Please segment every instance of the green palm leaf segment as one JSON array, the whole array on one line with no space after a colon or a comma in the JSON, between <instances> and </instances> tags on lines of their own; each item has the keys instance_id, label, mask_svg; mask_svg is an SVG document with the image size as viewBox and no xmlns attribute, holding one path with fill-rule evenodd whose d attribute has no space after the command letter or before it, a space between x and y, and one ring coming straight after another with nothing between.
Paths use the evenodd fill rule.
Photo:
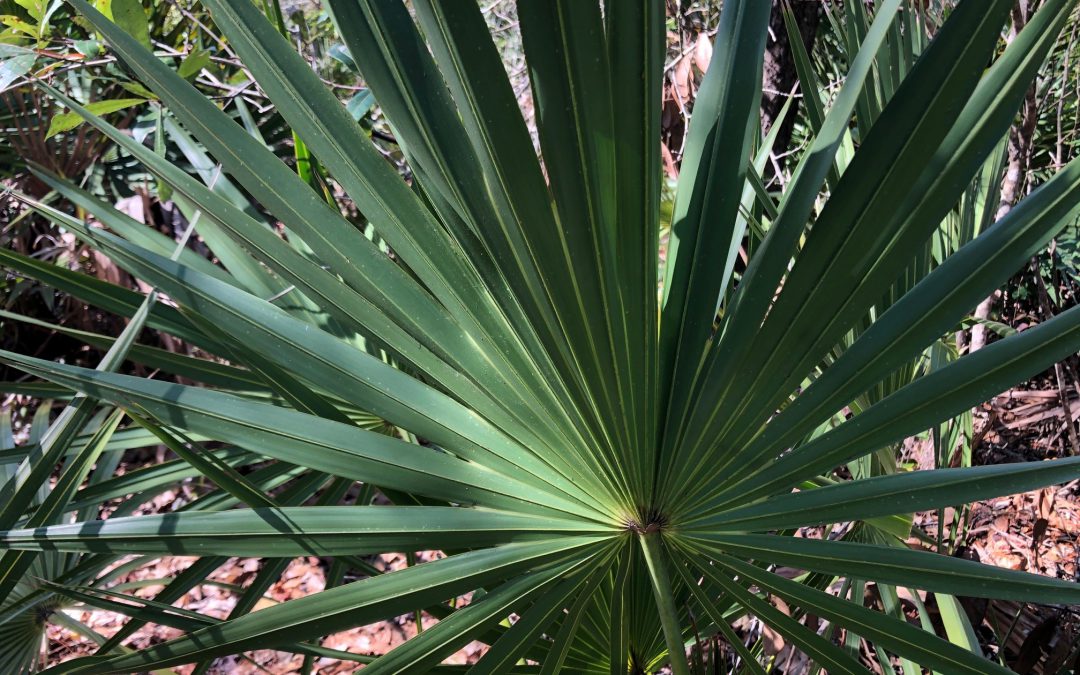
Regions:
<instances>
[{"instance_id":1,"label":"green palm leaf segment","mask_svg":"<svg viewBox=\"0 0 1080 675\"><path fill-rule=\"evenodd\" d=\"M168 111L161 128L199 170L194 176L44 83L43 88L169 185L221 265L184 251L68 182L42 173L40 178L103 228L31 200L26 203L170 299L168 304L138 294L0 250L1 265L200 347L229 365L124 344L123 357L188 379L185 384L80 368L3 351L0 360L85 399L69 443L40 445L69 471L44 502L35 496L49 473L6 439L0 451L8 501L0 512L0 636L18 629L30 608L64 597L131 614L131 623L97 652L49 672L135 673L268 647L327 656L317 640L337 631L424 609L439 622L365 667L373 672L426 672L472 639L490 645L476 673L690 671L684 646L706 633L720 633L749 672L764 672L728 623L747 615L760 618L830 672L865 672L851 653L796 620L807 612L904 660L941 672L1003 672L1001 667L912 625L823 591L837 579L1030 602L1080 602L1076 586L899 546L790 537L799 527L874 522L1076 479L1078 459L834 480L833 470L924 431L1080 350L1080 310L1074 309L869 399L852 418L833 427L833 416L921 355L1080 213L1080 163L1073 161L970 242L934 265L923 252L994 155L1072 8L1074 0L1048 0L1003 51L998 43L1012 0L962 0L929 42L900 0L880 0L872 19L860 13L846 79L827 110L812 90L807 115L815 134L776 203L759 175L772 138L760 138L758 110L770 2L726 0L712 61L694 105L662 272L660 268L660 105L666 44L662 2L517 0L540 153L510 86L480 6L464 0L328 0L332 20L393 129L410 169L407 183L271 21L250 0L203 0L217 27L296 135L378 235L370 237L209 98L84 0L68 0ZM172 611L169 605L231 555L283 559L305 555L333 558L333 579L325 592L247 613L284 564L278 560L226 620ZM195 555L201 560L150 601L107 589L112 560ZM180 459L120 476L87 474L95 459L162 439ZM139 502L194 474L215 488L176 514L130 517ZM177 626L183 637L133 653L118 644L146 620ZM444 551L443 559L380 575L362 555ZM18 575L53 555L72 563L29 592L14 592ZM139 426L118 430L120 413L81 430L98 402L125 410ZM129 494L131 506L97 521L97 503ZM65 329L97 348L115 344L106 336ZM799 78L813 85L812 63L799 53ZM772 565L809 572L795 581L775 573ZM771 594L798 611L785 615L768 602ZM738 268L739 249L750 240L749 262ZM355 482L365 499L344 505ZM256 203L285 227L270 228ZM339 584L349 568L364 578ZM471 592L469 605L446 603Z\"/></svg>"}]
</instances>

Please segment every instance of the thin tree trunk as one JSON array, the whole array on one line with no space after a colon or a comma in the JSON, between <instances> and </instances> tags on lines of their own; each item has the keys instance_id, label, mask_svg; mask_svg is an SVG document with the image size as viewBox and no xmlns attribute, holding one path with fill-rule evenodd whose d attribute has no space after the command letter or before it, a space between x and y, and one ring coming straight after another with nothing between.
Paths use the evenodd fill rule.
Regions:
<instances>
[{"instance_id":1,"label":"thin tree trunk","mask_svg":"<svg viewBox=\"0 0 1080 675\"><path fill-rule=\"evenodd\" d=\"M1026 94L1021 110L1020 123L1011 130L1008 145L1008 161L1000 192L998 208L996 212L995 221L1008 214L1020 195L1024 185L1031 154L1031 145L1037 121L1037 103L1034 83ZM1012 11L1012 28L1007 39L1009 44L1026 23L1029 16L1028 2L1021 2ZM981 349L986 343L986 326L976 322L971 331L970 353ZM988 319L996 296L992 295L978 304L973 315L978 319Z\"/></svg>"}]
</instances>

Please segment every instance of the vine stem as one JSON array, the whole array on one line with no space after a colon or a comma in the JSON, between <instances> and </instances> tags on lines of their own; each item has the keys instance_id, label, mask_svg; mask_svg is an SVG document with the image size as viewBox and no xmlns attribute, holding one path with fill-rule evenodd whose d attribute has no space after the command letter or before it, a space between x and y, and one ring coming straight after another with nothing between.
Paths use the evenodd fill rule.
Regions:
<instances>
[{"instance_id":1,"label":"vine stem","mask_svg":"<svg viewBox=\"0 0 1080 675\"><path fill-rule=\"evenodd\" d=\"M637 535L641 544L670 658L670 664L673 675L690 675L688 664L685 655L685 648L677 609L675 605L670 579L663 561L661 534L657 532L646 532Z\"/></svg>"}]
</instances>

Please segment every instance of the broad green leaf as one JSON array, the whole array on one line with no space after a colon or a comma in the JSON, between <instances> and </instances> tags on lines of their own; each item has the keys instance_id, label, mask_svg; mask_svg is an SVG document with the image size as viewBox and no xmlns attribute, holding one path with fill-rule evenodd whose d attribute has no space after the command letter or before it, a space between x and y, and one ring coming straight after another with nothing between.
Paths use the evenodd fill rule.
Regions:
<instances>
[{"instance_id":1,"label":"broad green leaf","mask_svg":"<svg viewBox=\"0 0 1080 675\"><path fill-rule=\"evenodd\" d=\"M24 75L32 69L36 61L37 55L29 52L28 54L18 54L0 61L0 92L4 91L16 80Z\"/></svg>"},{"instance_id":2,"label":"broad green leaf","mask_svg":"<svg viewBox=\"0 0 1080 675\"><path fill-rule=\"evenodd\" d=\"M587 560L560 564L549 569L531 573L509 581L441 620L436 624L366 666L373 674L388 673L426 672L441 661L463 647L476 636L489 627L505 619L511 612L516 612L539 595L549 593L562 577L588 564Z\"/></svg>"},{"instance_id":3,"label":"broad green leaf","mask_svg":"<svg viewBox=\"0 0 1080 675\"><path fill-rule=\"evenodd\" d=\"M511 578L527 570L586 556L597 547L598 539L585 537L566 537L555 541L514 544L461 554L345 585L236 618L132 655L111 658L89 657L70 662L62 672L124 673L191 662L214 655L237 653L246 649L271 647L328 634L406 612L417 606L425 606L499 580Z\"/></svg>"},{"instance_id":4,"label":"broad green leaf","mask_svg":"<svg viewBox=\"0 0 1080 675\"><path fill-rule=\"evenodd\" d=\"M141 672L190 663L203 674L217 657L268 648L301 654L304 673L339 653L309 644L329 634L408 613L440 621L385 655L357 659L375 672L461 672L439 662L472 639L492 646L476 672L689 672L706 666L699 640L729 642L741 671L779 667L732 628L739 621L759 621L809 657L809 670L863 673L861 646L885 670L1001 673L979 653L944 644L915 594L922 631L905 623L895 586L1030 602L1080 603L1074 584L975 564L903 545L915 513L1076 478L1077 460L907 472L895 464L900 440L932 429L940 464L970 428L970 406L1080 350L1080 313L1074 308L960 358L950 344L968 313L1078 213L1080 164L1066 164L991 227L1010 124L1032 81L1058 83L1073 0L1048 0L1005 45L1000 37L1012 0L960 0L945 16L895 0L827 9L826 47L794 52L809 124L774 158L779 123L762 135L757 113L770 4L753 0L723 2L711 65L694 103L685 148L675 148L662 117L668 27L663 2L518 0L510 16L474 0L329 0L333 36L293 15L303 45L326 38L332 55L364 79L351 103L293 43L279 1L206 0L204 9L236 64L219 63L195 43L183 55L152 53L147 9L133 0L70 0L79 24L100 38L134 79L116 88L161 105L132 135L71 98L88 98L75 70L36 85L152 177L189 226L179 243L99 202L96 192L41 174L52 195L19 200L155 291L145 295L0 247L0 261L20 292L61 293L133 321L121 339L61 326L59 334L160 372L143 379L0 352L0 361L46 382L16 378L0 388L74 401L49 435L52 400L41 405L22 446L0 415L0 597L0 658L30 665L23 643L40 645L43 617L73 598L129 617L108 639L61 615L54 622L101 645L98 655L54 666L49 672ZM232 555L265 559L224 620L170 608ZM331 557L326 591L254 611L294 556ZM156 557L194 555L195 562L171 577L114 585ZM15 0L36 22L4 31L38 39L61 0ZM119 472L123 450L161 444L180 459ZM186 633L132 655L123 644L148 621ZM175 512L139 516L144 505L185 480L196 488ZM130 344L143 325L184 344L177 353ZM661 311L658 292L660 217L672 229ZM795 527L846 524L841 541L795 537ZM404 552L407 569L384 574L364 556ZM661 141L667 143L682 176L661 183ZM523 72L507 76L503 54L524 52ZM236 90L222 98L205 87L207 72ZM880 592L880 614L859 601L873 583ZM414 551L434 549L447 558L416 566ZM257 114L244 100L252 86L266 101ZM183 22L161 37L161 45L178 45ZM120 414L145 427L114 431ZM829 630L820 635L803 616L824 618ZM126 594L161 585L145 602ZM33 55L0 46L2 60ZM807 572L792 580L773 565ZM354 119L378 100L380 114ZM27 318L3 312L4 326Z\"/></svg>"},{"instance_id":5,"label":"broad green leaf","mask_svg":"<svg viewBox=\"0 0 1080 675\"><path fill-rule=\"evenodd\" d=\"M959 645L973 653L981 655L981 643L964 608L955 596L938 593L934 595L949 641L955 645Z\"/></svg>"},{"instance_id":6,"label":"broad green leaf","mask_svg":"<svg viewBox=\"0 0 1080 675\"><path fill-rule=\"evenodd\" d=\"M141 502L156 491L162 491L179 482L199 475L198 471L181 460L171 460L158 464L142 467L121 475L102 480L79 491L71 503L71 508L80 509L96 505L111 499L126 498L130 495L132 500ZM221 461L235 467L258 463L262 458L238 448L227 448L214 451Z\"/></svg>"},{"instance_id":7,"label":"broad green leaf","mask_svg":"<svg viewBox=\"0 0 1080 675\"><path fill-rule=\"evenodd\" d=\"M59 594L77 600L91 607L117 613L138 620L188 631L219 623L221 620L188 610L134 596L130 596L104 589L90 588L81 588L47 582L43 586L54 590ZM373 657L337 650L303 644L285 645L283 648L300 653L308 653L327 658L366 663L372 661ZM130 649L122 648L118 651L128 653Z\"/></svg>"},{"instance_id":8,"label":"broad green leaf","mask_svg":"<svg viewBox=\"0 0 1080 675\"><path fill-rule=\"evenodd\" d=\"M245 391L251 393L264 389L266 385L257 377L243 369L204 359L182 355L159 348L133 344L128 354L129 360L170 373L222 388ZM0 318L18 321L48 329L107 350L117 339L98 334L50 323L0 310ZM0 464L4 461L3 448L8 447L0 444Z\"/></svg>"},{"instance_id":9,"label":"broad green leaf","mask_svg":"<svg viewBox=\"0 0 1080 675\"><path fill-rule=\"evenodd\" d=\"M56 550L82 552L278 557L358 555L387 552L417 550L425 546L438 549L454 549L464 542L476 548L520 541L550 539L555 534L572 536L612 534L616 532L588 522L464 508L403 506L308 506L283 508L256 508L208 513L188 512L123 518L0 532L0 548L26 550Z\"/></svg>"},{"instance_id":10,"label":"broad green leaf","mask_svg":"<svg viewBox=\"0 0 1080 675\"><path fill-rule=\"evenodd\" d=\"M0 246L0 262L5 268L14 270L107 311L126 317L132 317L140 306L145 296L139 292L70 270L61 266L37 260ZM147 320L147 325L191 342L212 352L222 351L215 341L198 330L173 307L157 303L153 307Z\"/></svg>"},{"instance_id":11,"label":"broad green leaf","mask_svg":"<svg viewBox=\"0 0 1080 675\"><path fill-rule=\"evenodd\" d=\"M426 437L463 456L509 474L522 469L575 499L588 500L588 496L564 477L551 472L549 467L472 411L378 359L310 326L268 303L259 300L230 285L200 274L147 252L141 252L103 234L95 234L98 243L109 242L108 250L147 279L169 292L173 299L196 311L201 318L215 322L248 347L259 349L282 367L301 362L307 365L306 371L297 371L302 378L329 388L345 399L352 399L369 411ZM153 266L136 263L139 259L148 261Z\"/></svg>"},{"instance_id":12,"label":"broad green leaf","mask_svg":"<svg viewBox=\"0 0 1080 675\"><path fill-rule=\"evenodd\" d=\"M851 675L860 675L866 671L859 662L835 645L787 614L775 608L766 600L744 587L748 583L741 579L736 580L720 569L700 561L700 555L695 552L694 559L688 559L683 555L677 564L689 565L705 578L720 588L737 602L801 649L829 673L847 673Z\"/></svg>"},{"instance_id":13,"label":"broad green leaf","mask_svg":"<svg viewBox=\"0 0 1080 675\"><path fill-rule=\"evenodd\" d=\"M95 115L105 115L145 103L145 98L128 98L126 99L113 99L93 102L86 105L86 110ZM58 134L77 128L84 120L77 113L60 113L51 118L49 128L46 134L46 140Z\"/></svg>"},{"instance_id":14,"label":"broad green leaf","mask_svg":"<svg viewBox=\"0 0 1080 675\"><path fill-rule=\"evenodd\" d=\"M695 602L703 608L706 614L718 628L728 642L736 651L742 660L744 667L756 675L764 675L765 672L757 662L756 658L749 652L742 640L729 625L729 620L722 609L722 604L711 599L688 570L686 566L676 563L674 566L677 574L681 577L694 598ZM721 598L727 600L724 604L731 605L726 595Z\"/></svg>"},{"instance_id":15,"label":"broad green leaf","mask_svg":"<svg viewBox=\"0 0 1080 675\"><path fill-rule=\"evenodd\" d=\"M739 455L745 460L741 473L761 458L795 443L835 409L853 398L948 330L973 306L986 296L1047 243L1050 237L1074 216L1080 204L1080 162L1074 161L1031 195L991 228L961 248L894 304L860 336L858 340L786 409L769 423L759 437ZM881 344L892 345L888 350L879 349Z\"/></svg>"},{"instance_id":16,"label":"broad green leaf","mask_svg":"<svg viewBox=\"0 0 1080 675\"><path fill-rule=\"evenodd\" d=\"M101 374L91 370L57 364L0 351L0 360L126 408L130 407L198 433L289 462L299 464L331 474L441 498L461 504L481 504L496 507L514 504L526 512L549 511L542 503L556 497L535 491L514 479L476 464L463 462L443 453L318 417L209 390L127 376ZM579 509L575 504L565 503L572 513Z\"/></svg>"},{"instance_id":17,"label":"broad green leaf","mask_svg":"<svg viewBox=\"0 0 1080 675\"><path fill-rule=\"evenodd\" d=\"M772 462L728 492L721 492L706 508L717 509L737 499L751 500L777 490L794 485L796 476L807 477L830 470L837 465L924 430L967 409L1019 381L1080 350L1080 308L1069 310L1046 322L959 359L911 383L834 429Z\"/></svg>"},{"instance_id":18,"label":"broad green leaf","mask_svg":"<svg viewBox=\"0 0 1080 675\"><path fill-rule=\"evenodd\" d=\"M1073 603L1080 597L1080 588L1064 580L1016 571L945 555L896 547L771 535L697 534L687 537L706 545L709 549L766 562L842 576L856 577L890 584L971 597L991 597L1052 604Z\"/></svg>"},{"instance_id":19,"label":"broad green leaf","mask_svg":"<svg viewBox=\"0 0 1080 675\"><path fill-rule=\"evenodd\" d=\"M292 256L293 264L281 266L282 270L296 270L301 267L295 260L299 260L315 274L333 278L311 261L305 259L290 248L284 246L278 238L264 228L242 215L224 201L214 196L210 192L194 186L192 181L174 168L162 162L158 157L116 130L102 123L92 116L86 114L81 106L57 91L51 90L52 94L83 115L93 124L152 167L156 167L170 177L170 182L179 189L183 189L187 195L197 200L203 199L208 201L199 201L200 205L208 208L211 213L221 213L217 216L219 224L226 227L229 222L234 223L248 221L246 228L245 241L253 241L257 250L270 248L276 256ZM421 312L408 314L410 323L419 320L427 324L418 326L414 330L415 335L423 334L425 342L435 337L447 336L443 344L453 341L463 348L455 353L458 357L470 355L478 358L469 358L469 364L475 364L470 372L480 372L493 375L500 372L499 369L492 369L485 356L474 352L475 343L453 326L446 323L441 315L437 317L433 333L430 321L425 321L430 315ZM347 301L343 305L340 297L334 299L342 309L338 315L348 322L356 315L355 296L349 298L347 293ZM507 388L500 383L499 393L506 395L496 398L505 406L520 394L520 388ZM391 334L394 339L390 341L391 345L398 348L413 347L412 341L397 331ZM558 451L546 456L550 462L562 462L561 471L575 470L573 464L567 464ZM443 382L449 383L460 377L442 367L438 372L432 372ZM384 339L389 331L395 331L396 327L383 322L376 334ZM67 223L69 227L79 227L76 223L70 222L70 218L56 213L50 213L51 218ZM83 228L83 236L98 238L99 243L104 236L106 241L110 241L105 234L97 234ZM316 290L310 283L294 277L296 282ZM514 430L521 434L529 433L523 427L517 426ZM530 406L517 406L516 410L532 411ZM402 306L397 306L393 312L402 317ZM589 477L578 472L579 481L587 481ZM480 410L489 411L488 405L476 405ZM386 264L390 262L379 252L378 257ZM169 283L159 276L154 283ZM138 271L145 274L148 268L142 266ZM115 254L119 251L114 245L110 250ZM370 312L362 312L361 315L372 317ZM416 350L409 350L409 355L417 354ZM385 290L387 285L385 281L380 286ZM475 401L475 395L465 400ZM221 326L232 326L228 321ZM499 416L494 419L505 419L505 416ZM247 306L246 299L240 306ZM223 353L230 353L226 348ZM286 263L291 259L286 257ZM324 284L331 283L323 280ZM130 256L126 260L133 260ZM335 252L341 253L335 248Z\"/></svg>"},{"instance_id":20,"label":"broad green leaf","mask_svg":"<svg viewBox=\"0 0 1080 675\"><path fill-rule=\"evenodd\" d=\"M456 242L390 167L308 65L250 4L209 2L217 24L223 29L269 95L278 102L278 109L394 249L476 343L498 367L504 360L510 369L504 374L523 379L531 386L510 390L514 395L531 394L553 414L561 414L561 404L551 399L562 376L552 368L534 360L546 356L525 346L530 337L512 330L490 289L480 281L476 267L482 260L469 260ZM338 230L335 241L317 247L313 238L325 238L329 231L325 222L309 231L299 230L300 236L339 274L357 274L357 264L342 260L342 242L352 241L358 250L371 249L373 245L336 215L330 216L324 201L318 209L313 205L308 211L321 214ZM236 147L225 156L215 148L214 133L198 131L221 116L216 110L204 116L183 115L179 106L172 106L179 119L238 177ZM280 190L266 184L267 169L259 166L258 174L244 184L294 229L298 224L283 216L300 203L283 204ZM185 90L186 84L167 81L176 75L167 69L146 72L143 79L163 81L159 93L181 96L192 105L204 106L208 103L200 93ZM304 185L302 193L306 199L320 199ZM124 47L123 36L114 36L113 45ZM230 144L238 146L247 142L237 136ZM403 274L393 264L386 273ZM250 165L241 169L250 175L254 171ZM283 176L279 184L289 184ZM387 283L381 278L375 286Z\"/></svg>"},{"instance_id":21,"label":"broad green leaf","mask_svg":"<svg viewBox=\"0 0 1080 675\"><path fill-rule=\"evenodd\" d=\"M185 56L177 69L178 74L185 79L192 79L211 63L211 56L208 51L201 49L194 49Z\"/></svg>"},{"instance_id":22,"label":"broad green leaf","mask_svg":"<svg viewBox=\"0 0 1080 675\"><path fill-rule=\"evenodd\" d=\"M510 629L502 635L469 671L469 675L492 675L509 671L513 665L525 657L542 633L564 613L564 607L568 607L570 612L564 620L568 620L573 611L573 606L590 597L607 572L605 561L597 560L592 571L563 579L524 611ZM552 655L544 659L545 665Z\"/></svg>"},{"instance_id":23,"label":"broad green leaf","mask_svg":"<svg viewBox=\"0 0 1080 675\"><path fill-rule=\"evenodd\" d=\"M616 272L616 204L613 191L604 187L615 181L616 161L611 83L602 12L599 4L557 0L553 2L518 2L522 36L534 96L549 103L535 109L540 146L558 221L555 235L563 256L574 256L569 272L574 304L586 318L579 341L572 342L579 368L588 383L589 406L598 418L605 436L601 448L612 458L635 443L628 425L631 390L626 381L634 364L628 367L624 301ZM631 486L630 462L609 461L612 480Z\"/></svg>"},{"instance_id":24,"label":"broad green leaf","mask_svg":"<svg viewBox=\"0 0 1080 675\"><path fill-rule=\"evenodd\" d=\"M790 252L804 229L821 185L833 163L833 158L847 127L861 83L870 71L878 44L885 38L887 21L879 20L875 24L854 62L820 133L816 136L807 156L796 171L784 196L777 219L745 272L730 306L725 308L724 325L733 327L721 334L720 339L733 356L723 364L732 369L737 362L733 352L748 350L751 342L789 260ZM718 405L722 400L709 386L719 384L727 388L731 382L706 375L705 389L697 398ZM898 0L884 4L881 11L887 14L899 4ZM677 424L669 433L682 435L686 429ZM684 377L697 377L698 369L708 367L708 361ZM717 363L715 349L707 359ZM691 458L683 463L691 465L698 463ZM683 421L683 411L678 411L679 421ZM679 479L672 477L670 482L677 484ZM687 387L691 384L684 382L680 386Z\"/></svg>"},{"instance_id":25,"label":"broad green leaf","mask_svg":"<svg viewBox=\"0 0 1080 675\"><path fill-rule=\"evenodd\" d=\"M588 352L591 315L580 290L581 262L566 249L564 229L555 217L541 168L533 153L529 133L517 109L512 89L502 77L502 67L479 7L463 3L441 0L417 2L417 15L430 37L434 54L445 63L442 73L455 99L484 176L485 190L491 193L502 232L491 245L508 261L513 260L526 280L534 274L529 268L534 265L543 283L526 288L537 316L533 321L540 336L550 344L551 357L565 372L566 384L577 405L582 435L594 446L606 447L594 393L590 391L583 368L590 368L594 357ZM588 452L584 460L598 466L603 476L618 476L605 447L605 455L598 459ZM511 280L519 276L507 273Z\"/></svg>"},{"instance_id":26,"label":"broad green leaf","mask_svg":"<svg viewBox=\"0 0 1080 675\"><path fill-rule=\"evenodd\" d=\"M137 0L109 0L111 20L147 49L151 48L148 20L142 3Z\"/></svg>"},{"instance_id":27,"label":"broad green leaf","mask_svg":"<svg viewBox=\"0 0 1080 675\"><path fill-rule=\"evenodd\" d=\"M590 319L585 313L578 287L579 266L564 245L564 229L558 225L541 168L533 151L528 129L518 110L511 85L502 76L502 64L479 7L445 0L417 2L417 16L429 37L436 59L443 64L442 73L457 105L504 231L496 250L512 249L514 262L521 268L520 276L528 280L530 264L540 273L542 285L526 289L534 297L537 329L551 344L552 359L568 361L585 358L587 325ZM566 374L579 406L592 409L590 393L578 366ZM596 425L601 422L585 413L587 424ZM555 335L544 335L543 330L555 331ZM485 234L494 243L495 233Z\"/></svg>"},{"instance_id":28,"label":"broad green leaf","mask_svg":"<svg viewBox=\"0 0 1080 675\"><path fill-rule=\"evenodd\" d=\"M812 364L851 327L833 319L831 308L848 298L842 283L864 265L873 267L875 247L889 241L900 213L899 208L956 121L956 114L973 92L1011 6L1007 0L988 3L968 0L959 4L897 96L891 100L832 193L784 280L775 304L771 301L807 220L811 202L793 202L787 216L781 203L781 215L770 231L781 248L759 258L768 269L749 270L732 315L724 314L735 332L725 332L704 368L705 380L694 416L688 420L687 443L693 449L703 442L715 447L740 436L756 421L765 419L805 376L804 363ZM890 283L902 270L908 258L892 256L884 262L893 268L885 275ZM820 341L820 351L811 357L806 350ZM788 198L805 196L792 185ZM950 68L937 68L936 60L950 63ZM878 17L888 25L892 17L887 13ZM822 183L813 175L814 194ZM797 217L789 226L780 220ZM881 297L878 290L867 303Z\"/></svg>"},{"instance_id":29,"label":"broad green leaf","mask_svg":"<svg viewBox=\"0 0 1080 675\"><path fill-rule=\"evenodd\" d=\"M774 497L750 506L734 509L687 526L692 529L711 531L760 531L845 522L853 519L866 520L877 517L916 512L1025 492L1052 484L1068 482L1080 475L1080 458L1073 457L1065 459L964 468L915 471L851 481Z\"/></svg>"},{"instance_id":30,"label":"broad green leaf","mask_svg":"<svg viewBox=\"0 0 1080 675\"><path fill-rule=\"evenodd\" d=\"M691 391L704 349L712 333L717 301L729 281L721 276L736 255L744 234L735 227L753 136L747 129L758 124L762 62L771 6L762 2L728 2L723 8L713 56L694 105L676 199L664 279L664 296L661 335L661 387L670 387L670 408L676 417L670 421L674 434ZM713 258L722 255L723 265ZM735 145L729 139L739 139Z\"/></svg>"},{"instance_id":31,"label":"broad green leaf","mask_svg":"<svg viewBox=\"0 0 1080 675\"><path fill-rule=\"evenodd\" d=\"M959 646L913 626L901 619L891 617L776 575L728 556L718 556L718 562L741 576L754 582L761 588L776 594L821 618L839 623L867 640L927 667L949 673L969 673L973 675L1004 674L1013 672Z\"/></svg>"},{"instance_id":32,"label":"broad green leaf","mask_svg":"<svg viewBox=\"0 0 1080 675\"><path fill-rule=\"evenodd\" d=\"M1010 3L961 2L900 90L884 111L823 210L754 343L754 357L740 362L730 381L742 381L752 395L738 397L732 410L711 409L710 416L736 435L728 437L716 427L703 433L713 444L738 443L754 430L755 421L767 418L819 360L901 273L909 258L904 253L921 244L956 200L1005 132L1060 25L1067 2L1051 8L1025 33L1023 43L1005 54L980 82L980 78ZM929 75L924 66L938 58L952 66ZM733 419L744 421L740 430L730 427ZM900 131L899 124L913 124L910 132ZM865 188L872 183L881 186L880 191Z\"/></svg>"},{"instance_id":33,"label":"broad green leaf","mask_svg":"<svg viewBox=\"0 0 1080 675\"><path fill-rule=\"evenodd\" d=\"M552 394L566 402L561 380L569 368L555 368L546 361L557 359L566 346L548 337L549 349L542 349L537 341L554 332L555 319L547 299L539 297L543 287L521 231L518 217L502 199L499 186L484 186L482 166L458 124L448 93L425 50L400 49L399 45L416 43L420 37L403 6L392 3L334 3L333 14L381 105L400 131L407 156L413 160L436 213L442 218L488 288L517 335L537 365L522 371L524 379L532 379L541 371L549 374L539 389L553 388ZM555 420L567 413L565 404L559 405L539 399ZM474 8L460 7L453 13L467 23ZM451 84L459 89L463 86L454 80L464 74L450 72ZM433 34L441 36L436 46L442 48L444 28ZM485 198L494 191L494 205ZM473 57L473 64L484 59Z\"/></svg>"}]
</instances>

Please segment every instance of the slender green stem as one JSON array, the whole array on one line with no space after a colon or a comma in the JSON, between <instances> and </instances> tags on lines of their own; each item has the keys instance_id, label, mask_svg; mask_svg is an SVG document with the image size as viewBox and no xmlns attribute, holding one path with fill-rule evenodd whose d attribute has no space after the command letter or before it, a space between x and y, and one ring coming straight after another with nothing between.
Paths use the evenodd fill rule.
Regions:
<instances>
[{"instance_id":1,"label":"slender green stem","mask_svg":"<svg viewBox=\"0 0 1080 675\"><path fill-rule=\"evenodd\" d=\"M422 611L419 607L413 610L413 616L417 632L418 635L423 632L424 628L422 624ZM413 552L406 552L406 566L411 567L416 566L417 562L416 554Z\"/></svg>"},{"instance_id":2,"label":"slender green stem","mask_svg":"<svg viewBox=\"0 0 1080 675\"><path fill-rule=\"evenodd\" d=\"M661 536L659 532L648 532L638 535L641 544L649 574L670 658L670 663L673 675L690 675L688 664L685 655L685 648L677 609L675 605L670 580L664 564L661 548Z\"/></svg>"}]
</instances>

